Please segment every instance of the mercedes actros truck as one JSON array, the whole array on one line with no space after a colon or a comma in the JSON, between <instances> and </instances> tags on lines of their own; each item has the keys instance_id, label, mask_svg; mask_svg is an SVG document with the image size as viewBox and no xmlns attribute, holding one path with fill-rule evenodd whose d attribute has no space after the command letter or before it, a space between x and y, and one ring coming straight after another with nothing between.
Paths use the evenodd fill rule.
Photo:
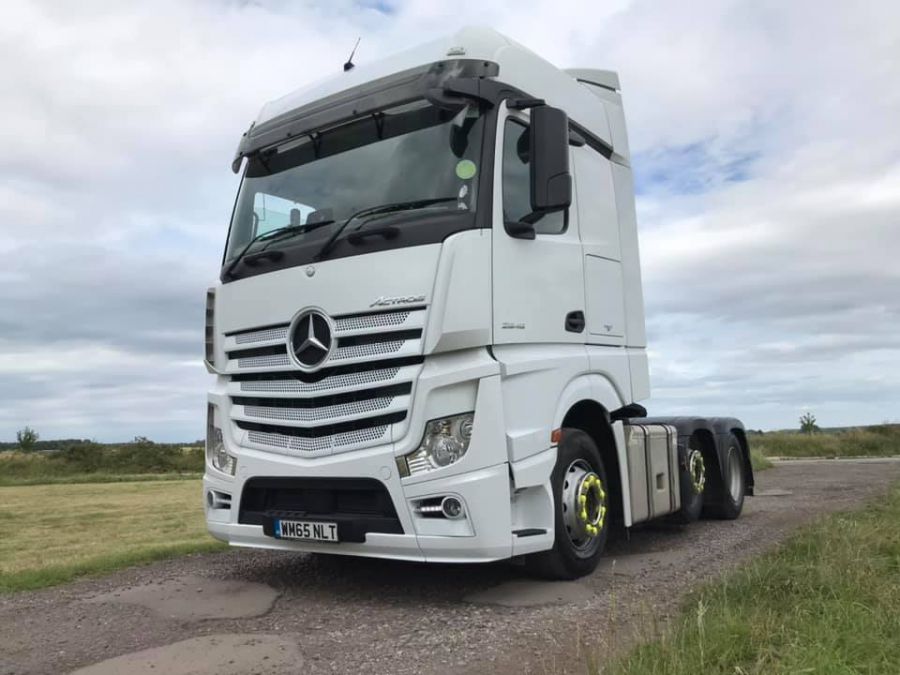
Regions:
<instances>
[{"instance_id":1,"label":"mercedes actros truck","mask_svg":"<svg viewBox=\"0 0 900 675\"><path fill-rule=\"evenodd\" d=\"M632 172L618 75L605 69L560 69L492 29L469 28L375 64L356 67L267 104L241 139L231 169L242 174L217 285L207 291L205 364L216 379L208 397L205 515L211 535L237 546L438 562L481 562L515 558L547 578L576 578L595 569L611 530L662 517L689 522L702 516L736 519L754 484L744 427L736 418L650 418L641 404L650 394Z\"/></svg>"}]
</instances>

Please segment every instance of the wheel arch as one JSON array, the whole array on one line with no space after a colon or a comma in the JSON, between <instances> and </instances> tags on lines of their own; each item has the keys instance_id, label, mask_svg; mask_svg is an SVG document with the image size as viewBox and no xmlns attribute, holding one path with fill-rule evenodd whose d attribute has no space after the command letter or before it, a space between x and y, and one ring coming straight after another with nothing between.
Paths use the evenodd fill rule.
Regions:
<instances>
[{"instance_id":1,"label":"wheel arch","mask_svg":"<svg viewBox=\"0 0 900 675\"><path fill-rule=\"evenodd\" d=\"M725 456L728 450L727 439L730 434L734 434L738 441L743 459L745 480L746 494L753 496L754 480L749 450L749 446L743 424L735 418L713 417L646 417L639 421L643 423L664 424L674 426L678 433L680 444L686 446L691 436L700 437L707 448L711 447L713 451L710 455L715 463L715 470L712 474L718 487L724 486L725 478L724 474Z\"/></svg>"},{"instance_id":2,"label":"wheel arch","mask_svg":"<svg viewBox=\"0 0 900 675\"><path fill-rule=\"evenodd\" d=\"M606 470L613 518L613 522L630 525L630 498L628 478L624 473L627 469L627 460L625 456L624 435L620 423L612 423L610 412L622 406L623 401L611 383L603 377L594 376L590 378L580 378L567 387L554 420L554 429L560 429L566 427L577 428L588 434L597 445Z\"/></svg>"}]
</instances>

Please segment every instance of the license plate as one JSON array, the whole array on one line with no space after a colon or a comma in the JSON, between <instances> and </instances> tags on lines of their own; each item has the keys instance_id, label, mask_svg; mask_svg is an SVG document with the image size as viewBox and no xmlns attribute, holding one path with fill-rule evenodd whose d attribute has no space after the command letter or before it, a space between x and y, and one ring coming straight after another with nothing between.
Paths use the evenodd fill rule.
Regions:
<instances>
[{"instance_id":1,"label":"license plate","mask_svg":"<svg viewBox=\"0 0 900 675\"><path fill-rule=\"evenodd\" d=\"M274 523L274 537L282 539L288 539L333 542L338 542L338 531L337 524L328 522L297 521L281 520L276 519Z\"/></svg>"}]
</instances>

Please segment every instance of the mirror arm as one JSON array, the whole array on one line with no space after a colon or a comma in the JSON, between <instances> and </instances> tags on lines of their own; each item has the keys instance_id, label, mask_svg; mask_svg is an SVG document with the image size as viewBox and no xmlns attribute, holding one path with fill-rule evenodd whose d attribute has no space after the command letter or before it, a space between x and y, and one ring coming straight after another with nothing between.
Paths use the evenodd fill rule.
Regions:
<instances>
[{"instance_id":1,"label":"mirror arm","mask_svg":"<svg viewBox=\"0 0 900 675\"><path fill-rule=\"evenodd\" d=\"M520 222L509 222L505 223L505 228L507 232L511 237L519 239L533 240L537 237L533 225L527 222L522 221Z\"/></svg>"},{"instance_id":2,"label":"mirror arm","mask_svg":"<svg viewBox=\"0 0 900 675\"><path fill-rule=\"evenodd\" d=\"M535 107L546 105L545 99L533 98L519 98L517 99L509 99L507 102L507 109L523 110Z\"/></svg>"}]
</instances>

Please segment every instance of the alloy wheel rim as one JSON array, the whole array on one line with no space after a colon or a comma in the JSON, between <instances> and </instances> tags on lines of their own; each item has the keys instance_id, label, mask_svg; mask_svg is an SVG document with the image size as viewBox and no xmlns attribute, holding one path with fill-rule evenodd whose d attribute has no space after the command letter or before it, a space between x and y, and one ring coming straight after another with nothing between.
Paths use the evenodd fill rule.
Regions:
<instances>
[{"instance_id":1,"label":"alloy wheel rim","mask_svg":"<svg viewBox=\"0 0 900 675\"><path fill-rule=\"evenodd\" d=\"M599 545L599 537L605 528L608 511L608 497L602 481L598 475L585 460L578 459L572 462L567 469L563 477L562 506L565 527L569 538L577 555L581 557L591 557Z\"/></svg>"},{"instance_id":2,"label":"alloy wheel rim","mask_svg":"<svg viewBox=\"0 0 900 675\"><path fill-rule=\"evenodd\" d=\"M706 476L705 462L701 451L696 449L692 449L689 455L688 466L692 487L696 494L701 494L705 488Z\"/></svg>"}]
</instances>

